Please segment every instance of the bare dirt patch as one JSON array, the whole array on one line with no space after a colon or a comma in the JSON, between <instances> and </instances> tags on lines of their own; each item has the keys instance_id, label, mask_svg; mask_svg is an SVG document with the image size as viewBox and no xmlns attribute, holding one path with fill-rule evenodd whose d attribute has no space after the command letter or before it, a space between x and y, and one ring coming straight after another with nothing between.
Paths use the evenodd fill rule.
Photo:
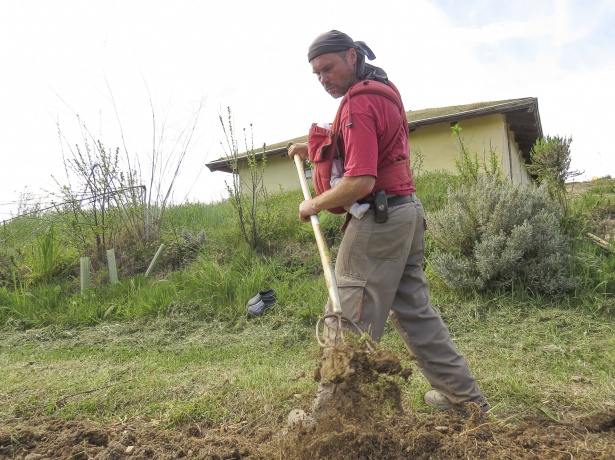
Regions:
<instances>
[{"instance_id":1,"label":"bare dirt patch","mask_svg":"<svg viewBox=\"0 0 615 460\"><path fill-rule=\"evenodd\" d=\"M615 407L591 416L576 417L557 423L541 416L534 416L508 423L482 413L477 406L471 405L456 411L420 417L404 411L400 404L399 385L410 374L393 354L383 349L371 350L363 343L345 342L335 347L330 355L322 360L314 378L345 385L343 394L335 395L325 414L316 426L299 426L288 431L283 416L274 425L260 426L253 424L212 428L200 423L191 423L175 429L161 429L144 420L133 420L108 426L100 426L88 420L63 420L49 417L15 418L0 422L0 459L40 460L61 458L110 460L115 459L206 459L211 460L274 459L304 460L313 459L495 459L615 459Z\"/></svg>"},{"instance_id":2,"label":"bare dirt patch","mask_svg":"<svg viewBox=\"0 0 615 460\"><path fill-rule=\"evenodd\" d=\"M257 428L245 433L203 428L195 424L172 430L158 429L143 421L132 421L122 424L100 427L88 421L68 421L51 418L15 419L3 421L0 430L0 459L125 459L208 459L213 460L264 459L486 459L615 459L615 411L611 410L594 416L557 424L539 417L528 418L510 426L489 418L471 416L467 418L458 413L440 414L419 419L409 415L391 417L387 422L371 426L343 424L334 429L313 435L303 432L297 436L301 449L290 450L279 434L283 426Z\"/></svg>"}]
</instances>

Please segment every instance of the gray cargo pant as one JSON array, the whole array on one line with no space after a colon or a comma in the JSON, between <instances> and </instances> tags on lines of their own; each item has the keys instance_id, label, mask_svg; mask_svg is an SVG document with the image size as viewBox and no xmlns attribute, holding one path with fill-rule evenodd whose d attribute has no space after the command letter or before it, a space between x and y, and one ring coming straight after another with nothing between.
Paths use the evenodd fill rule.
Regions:
<instances>
[{"instance_id":1,"label":"gray cargo pant","mask_svg":"<svg viewBox=\"0 0 615 460\"><path fill-rule=\"evenodd\" d=\"M387 318L391 317L392 323L410 351L417 359L418 367L434 389L446 397L453 403L475 402L482 403L484 398L464 358L458 351L452 341L448 329L438 313L430 304L427 281L422 268L425 245L424 234L426 226L423 206L415 195L412 202L389 208L389 218L387 223L376 223L374 213L371 209L360 219L352 218L346 230L336 259L335 270L342 308L344 317L355 322L377 342L382 336ZM331 311L329 303L326 311Z\"/></svg>"}]
</instances>

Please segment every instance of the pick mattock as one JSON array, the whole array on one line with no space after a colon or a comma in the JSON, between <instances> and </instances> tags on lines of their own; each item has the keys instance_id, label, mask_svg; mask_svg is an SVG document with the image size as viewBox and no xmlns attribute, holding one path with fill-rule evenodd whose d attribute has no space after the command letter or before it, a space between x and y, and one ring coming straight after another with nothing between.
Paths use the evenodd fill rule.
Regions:
<instances>
[{"instance_id":1,"label":"pick mattock","mask_svg":"<svg viewBox=\"0 0 615 460\"><path fill-rule=\"evenodd\" d=\"M342 316L342 312L338 288L334 270L329 251L321 229L319 219L317 215L310 215L311 222L315 236L324 272L332 312L325 312L325 315L318 320L316 327L316 339L321 347L332 347L338 340L343 340L343 324L346 323L350 324L357 329L359 335L363 334L361 330L354 322ZM305 200L312 198L303 167L304 163L298 154L293 157L294 159ZM331 333L333 340L327 340L330 336L327 332L328 329ZM322 323L322 339L320 331Z\"/></svg>"}]
</instances>

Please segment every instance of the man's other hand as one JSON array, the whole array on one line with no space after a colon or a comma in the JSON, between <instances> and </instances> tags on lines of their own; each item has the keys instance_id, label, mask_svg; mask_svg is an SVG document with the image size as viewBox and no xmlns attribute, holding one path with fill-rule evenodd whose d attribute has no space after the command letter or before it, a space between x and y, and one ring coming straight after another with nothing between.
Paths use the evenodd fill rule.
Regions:
<instances>
[{"instance_id":1,"label":"man's other hand","mask_svg":"<svg viewBox=\"0 0 615 460\"><path fill-rule=\"evenodd\" d=\"M310 221L310 216L315 215L319 212L314 206L313 200L305 200L300 204L299 209L299 216L302 221L306 222Z\"/></svg>"},{"instance_id":2,"label":"man's other hand","mask_svg":"<svg viewBox=\"0 0 615 460\"><path fill-rule=\"evenodd\" d=\"M288 154L290 159L292 160L294 159L294 155L299 155L302 161L308 158L308 148L307 143L295 143L290 146L288 150Z\"/></svg>"}]
</instances>

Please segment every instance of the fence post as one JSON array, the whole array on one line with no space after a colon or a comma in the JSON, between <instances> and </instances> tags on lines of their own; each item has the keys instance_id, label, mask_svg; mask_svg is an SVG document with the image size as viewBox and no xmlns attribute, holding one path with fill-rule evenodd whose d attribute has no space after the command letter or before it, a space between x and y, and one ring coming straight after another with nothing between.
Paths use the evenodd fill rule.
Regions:
<instances>
[{"instance_id":1,"label":"fence post","mask_svg":"<svg viewBox=\"0 0 615 460\"><path fill-rule=\"evenodd\" d=\"M107 252L108 268L110 283L114 284L118 282L117 268L115 256L114 249L108 249Z\"/></svg>"},{"instance_id":2,"label":"fence post","mask_svg":"<svg viewBox=\"0 0 615 460\"><path fill-rule=\"evenodd\" d=\"M81 294L83 294L86 290L90 288L90 261L89 257L80 257L80 264L81 286Z\"/></svg>"},{"instance_id":3,"label":"fence post","mask_svg":"<svg viewBox=\"0 0 615 460\"><path fill-rule=\"evenodd\" d=\"M161 244L155 255L152 260L145 274L146 278L150 275L159 259L161 255L164 248L164 244Z\"/></svg>"}]
</instances>

